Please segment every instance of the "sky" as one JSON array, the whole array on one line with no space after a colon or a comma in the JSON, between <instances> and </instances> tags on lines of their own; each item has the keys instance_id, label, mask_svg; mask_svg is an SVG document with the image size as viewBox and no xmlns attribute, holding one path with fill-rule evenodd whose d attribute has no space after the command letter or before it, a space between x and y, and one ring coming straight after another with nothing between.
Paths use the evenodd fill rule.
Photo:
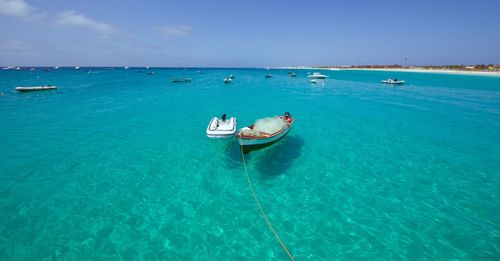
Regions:
<instances>
[{"instance_id":1,"label":"sky","mask_svg":"<svg viewBox=\"0 0 500 261\"><path fill-rule=\"evenodd\" d=\"M0 0L0 66L156 66L179 67L258 67L385 64L419 65L474 64L500 64L500 0L454 1L442 0L426 1L400 0L396 1L350 0L341 1L329 0L235 0L231 1L213 0L146 0L140 1L106 0L65 1L57 0Z\"/></svg>"}]
</instances>

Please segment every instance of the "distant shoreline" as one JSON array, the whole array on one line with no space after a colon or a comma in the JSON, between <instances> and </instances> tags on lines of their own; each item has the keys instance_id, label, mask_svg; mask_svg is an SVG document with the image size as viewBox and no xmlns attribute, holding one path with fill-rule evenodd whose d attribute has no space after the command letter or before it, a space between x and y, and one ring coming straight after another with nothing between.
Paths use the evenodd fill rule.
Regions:
<instances>
[{"instance_id":1,"label":"distant shoreline","mask_svg":"<svg viewBox=\"0 0 500 261\"><path fill-rule=\"evenodd\" d=\"M406 72L425 73L448 74L470 75L481 76L489 76L500 77L500 71L467 71L461 70L439 69L435 69L413 68L349 68L338 68L334 67L330 68L320 67L304 67L279 67L279 69L297 69L320 70L334 70L332 71L341 70L341 71L348 70L371 71L401 72Z\"/></svg>"},{"instance_id":2,"label":"distant shoreline","mask_svg":"<svg viewBox=\"0 0 500 261\"><path fill-rule=\"evenodd\" d=\"M355 71L374 71L397 72L431 73L438 74L472 75L473 76L485 76L500 77L500 72L497 68L495 71L473 70L459 70L435 68L411 67L382 68L356 67L321 67L299 66L271 67L158 67L136 66L127 67L127 69L269 69L302 70L318 70L341 71L346 71L350 70ZM29 69L48 69L50 70L55 69L54 66L24 66L19 69L15 69L15 67L3 70L19 70L24 71ZM96 68L103 69L116 69L125 68L122 66L79 66L80 71L81 70ZM74 69L74 66L60 66L59 69Z\"/></svg>"},{"instance_id":3,"label":"distant shoreline","mask_svg":"<svg viewBox=\"0 0 500 261\"><path fill-rule=\"evenodd\" d=\"M500 72L496 72L494 71L490 72L482 71L466 71L458 70L436 69L416 69L410 68L406 69L402 68L395 69L383 68L377 69L379 68L348 68L339 70L365 70L382 71L405 72L427 73L450 74L470 75L487 76L495 76L500 77Z\"/></svg>"}]
</instances>

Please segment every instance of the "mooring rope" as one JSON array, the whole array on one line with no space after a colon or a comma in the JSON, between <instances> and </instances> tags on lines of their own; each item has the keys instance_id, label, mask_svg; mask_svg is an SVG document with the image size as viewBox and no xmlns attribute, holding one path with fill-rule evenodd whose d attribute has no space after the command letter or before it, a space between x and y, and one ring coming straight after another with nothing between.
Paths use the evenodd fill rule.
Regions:
<instances>
[{"instance_id":1,"label":"mooring rope","mask_svg":"<svg viewBox=\"0 0 500 261\"><path fill-rule=\"evenodd\" d=\"M255 192L250 178L248 172L245 159L243 148L244 147L240 146L240 150L242 155L243 163L247 179L247 181L255 201L257 206L258 206L260 212L267 224L271 231L282 247L290 259L290 260L294 261L295 260L293 256L279 236L273 227L270 221L264 211L261 205Z\"/></svg>"}]
</instances>

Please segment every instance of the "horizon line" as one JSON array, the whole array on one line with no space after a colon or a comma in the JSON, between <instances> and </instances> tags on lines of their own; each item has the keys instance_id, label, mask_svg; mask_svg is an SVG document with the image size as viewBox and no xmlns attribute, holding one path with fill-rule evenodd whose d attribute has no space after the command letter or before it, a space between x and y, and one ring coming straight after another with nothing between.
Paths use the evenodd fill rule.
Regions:
<instances>
[{"instance_id":1,"label":"horizon line","mask_svg":"<svg viewBox=\"0 0 500 261\"><path fill-rule=\"evenodd\" d=\"M169 68L182 69L191 68L198 69L196 68L213 69L240 68L245 69L245 68L260 69L279 69L302 68L338 68L361 67L393 67L400 68L423 67L441 67L460 66L464 67L469 66L487 66L492 65L496 67L500 65L500 64L484 63L482 64L452 64L430 65L411 65L389 64L377 64L355 65L301 65L279 66L158 66L136 65L15 65L17 66L9 65L0 65L0 67L5 68L16 68L18 67L22 69L31 68L73 68L77 67L82 68L152 68Z\"/></svg>"}]
</instances>

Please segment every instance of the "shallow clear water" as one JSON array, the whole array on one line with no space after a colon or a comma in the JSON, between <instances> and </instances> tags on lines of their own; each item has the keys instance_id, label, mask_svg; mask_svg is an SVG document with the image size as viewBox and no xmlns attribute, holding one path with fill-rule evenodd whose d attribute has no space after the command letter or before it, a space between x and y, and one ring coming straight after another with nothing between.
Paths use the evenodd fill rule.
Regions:
<instances>
[{"instance_id":1,"label":"shallow clear water","mask_svg":"<svg viewBox=\"0 0 500 261\"><path fill-rule=\"evenodd\" d=\"M235 69L156 69L153 76L131 70L96 68L94 75L82 70L61 69L52 71L0 71L0 142L0 260L80 259L123 260L229 260L238 259L271 260L288 258L258 212L247 184L241 155L235 139L206 139L205 130L210 118L224 113L238 118L239 127L250 125L254 120L290 111L296 120L290 134L272 146L246 155L246 163L257 194L276 230L298 260L367 259L376 260L496 260L500 259L500 77L354 71L323 71L331 77L323 83L309 84L305 70L296 70L297 78L288 77L286 70ZM13 87L52 84L59 86L59 90L16 94ZM388 76L406 80L408 84L398 87L384 85L378 82ZM193 77L192 83L171 83L174 77ZM233 83L224 85L221 79L230 74L237 75ZM266 73L273 73L272 79L263 78Z\"/></svg>"}]
</instances>

